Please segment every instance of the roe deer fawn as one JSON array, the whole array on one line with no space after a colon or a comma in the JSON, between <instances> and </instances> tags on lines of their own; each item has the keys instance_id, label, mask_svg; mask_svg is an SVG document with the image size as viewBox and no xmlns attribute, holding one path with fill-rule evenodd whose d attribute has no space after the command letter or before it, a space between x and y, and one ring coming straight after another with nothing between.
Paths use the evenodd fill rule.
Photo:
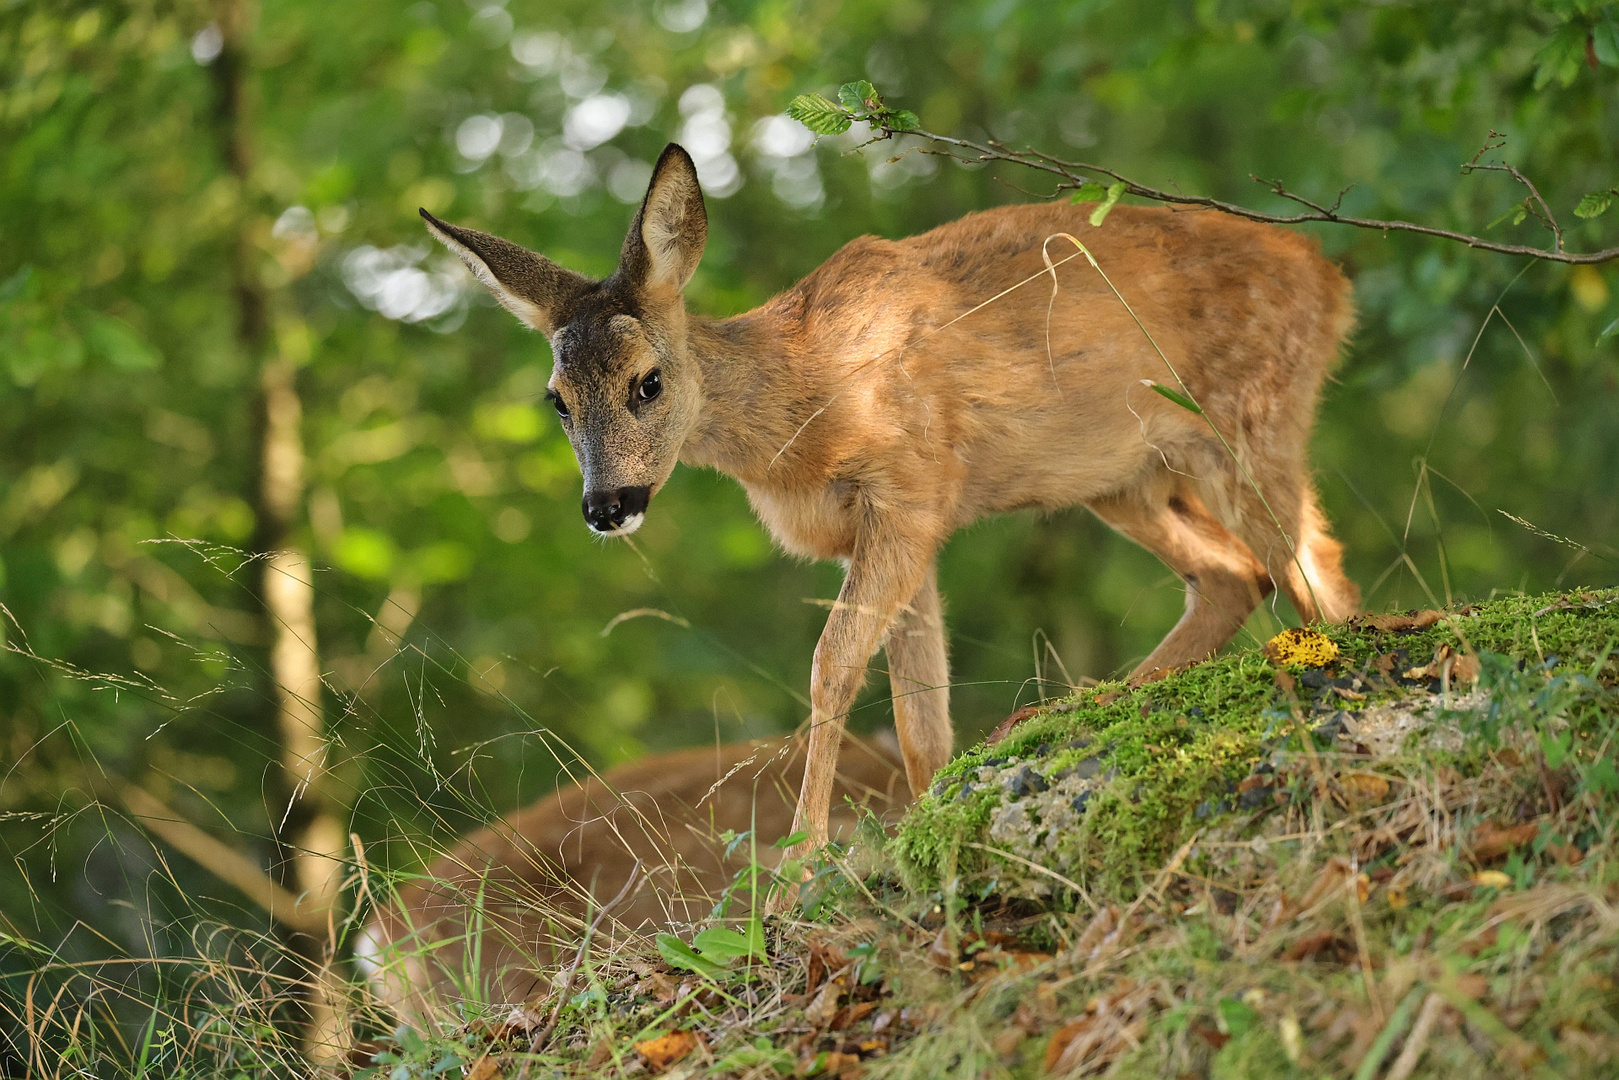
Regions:
<instances>
[{"instance_id":1,"label":"roe deer fawn","mask_svg":"<svg viewBox=\"0 0 1619 1080\"><path fill-rule=\"evenodd\" d=\"M1086 225L1088 206L1017 205L976 213L906 240L856 238L794 287L753 311L718 321L687 313L682 296L703 251L708 224L695 169L686 151L671 143L659 159L612 276L595 282L502 239L424 216L429 227L520 320L549 337L555 360L549 391L583 471L586 522L600 534L632 533L678 460L735 476L776 541L792 554L845 561L848 574L813 655L811 749L796 820L811 846L824 840L840 731L871 657L885 642L900 746L912 792L920 793L951 753L946 642L935 576L936 552L952 532L989 513L1082 505L1163 560L1186 584L1185 614L1132 674L1143 679L1205 657L1227 642L1278 583L1304 621L1345 619L1359 604L1311 487L1306 451L1320 386L1353 319L1348 282L1307 237L1214 213L1117 206L1099 228ZM1053 236L1078 233L1161 346L1201 415L1155 393L1144 382L1166 376L1163 358L1086 260L1046 261Z\"/></svg>"},{"instance_id":2,"label":"roe deer fawn","mask_svg":"<svg viewBox=\"0 0 1619 1080\"><path fill-rule=\"evenodd\" d=\"M610 953L615 936L702 920L754 854L767 866L781 855L770 843L788 833L805 764L802 738L700 747L643 758L559 791L465 838L371 917L357 951L380 997L404 1017L422 1023L460 997L485 1002L520 1002L544 990L536 970L577 948L583 928L603 902L616 895L639 860L646 877L602 922L595 955ZM836 766L834 832L852 833L857 817L849 802L888 816L907 802L893 740L849 740ZM728 854L721 833L753 831L753 841ZM731 908L747 911L745 894Z\"/></svg>"}]
</instances>

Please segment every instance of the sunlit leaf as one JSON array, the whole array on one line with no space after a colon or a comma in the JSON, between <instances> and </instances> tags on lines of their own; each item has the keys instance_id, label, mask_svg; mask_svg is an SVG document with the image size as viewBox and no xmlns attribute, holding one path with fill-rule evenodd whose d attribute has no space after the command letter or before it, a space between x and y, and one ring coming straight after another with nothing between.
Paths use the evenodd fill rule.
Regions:
<instances>
[{"instance_id":1,"label":"sunlit leaf","mask_svg":"<svg viewBox=\"0 0 1619 1080\"><path fill-rule=\"evenodd\" d=\"M894 130L905 131L915 130L920 127L920 119L917 114L909 110L895 110L887 116L887 125Z\"/></svg>"},{"instance_id":2,"label":"sunlit leaf","mask_svg":"<svg viewBox=\"0 0 1619 1080\"><path fill-rule=\"evenodd\" d=\"M853 121L846 109L818 94L806 94L794 98L787 107L787 115L797 121L816 134L825 135L839 134L849 129Z\"/></svg>"}]
</instances>

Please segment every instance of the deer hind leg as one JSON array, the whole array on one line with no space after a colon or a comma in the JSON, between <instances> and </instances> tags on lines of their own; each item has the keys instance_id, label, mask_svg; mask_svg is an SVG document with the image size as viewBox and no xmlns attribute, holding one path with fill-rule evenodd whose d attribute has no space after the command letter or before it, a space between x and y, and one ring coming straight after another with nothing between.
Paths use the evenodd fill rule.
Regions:
<instances>
[{"instance_id":1,"label":"deer hind leg","mask_svg":"<svg viewBox=\"0 0 1619 1080\"><path fill-rule=\"evenodd\" d=\"M1360 590L1343 574L1341 545L1330 534L1313 488L1301 467L1296 470L1255 471L1255 479L1265 499L1245 480L1236 480L1237 515L1233 525L1293 605L1303 623L1340 622L1359 611Z\"/></svg>"},{"instance_id":2,"label":"deer hind leg","mask_svg":"<svg viewBox=\"0 0 1619 1080\"><path fill-rule=\"evenodd\" d=\"M1274 586L1270 577L1246 544L1212 514L1190 484L1165 472L1149 484L1130 493L1088 504L1104 522L1161 558L1186 584L1186 606L1183 616L1153 652L1132 671L1131 680L1158 678L1181 666L1203 659L1231 640Z\"/></svg>"},{"instance_id":3,"label":"deer hind leg","mask_svg":"<svg viewBox=\"0 0 1619 1080\"><path fill-rule=\"evenodd\" d=\"M925 582L896 617L885 641L897 734L912 796L919 798L952 754L953 735L949 714L949 672L946 639L935 569L929 568Z\"/></svg>"}]
</instances>

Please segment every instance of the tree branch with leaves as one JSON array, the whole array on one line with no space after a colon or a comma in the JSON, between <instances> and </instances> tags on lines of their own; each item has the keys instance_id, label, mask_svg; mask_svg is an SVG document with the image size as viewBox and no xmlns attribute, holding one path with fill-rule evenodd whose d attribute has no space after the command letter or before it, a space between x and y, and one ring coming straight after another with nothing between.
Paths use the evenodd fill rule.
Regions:
<instances>
[{"instance_id":1,"label":"tree branch with leaves","mask_svg":"<svg viewBox=\"0 0 1619 1080\"><path fill-rule=\"evenodd\" d=\"M1461 166L1463 176L1477 171L1504 172L1526 188L1526 197L1491 226L1509 219L1516 225L1532 215L1553 234L1551 248L1509 243L1413 221L1359 217L1341 210L1346 187L1329 206L1289 190L1282 181L1251 176L1274 195L1303 208L1293 213L1271 213L1211 197L1171 191L1144 184L1102 164L1066 160L1039 150L1013 147L1000 141L959 138L926 130L915 112L890 107L872 84L863 80L842 85L837 102L818 94L800 95L789 104L787 114L818 135L842 134L859 122L870 126L874 142L909 134L934 146L924 151L975 164L1004 163L1019 165L1058 179L1050 198L1068 193L1073 202L1097 202L1089 221L1098 226L1124 194L1177 207L1214 210L1261 223L1289 225L1319 222L1387 232L1404 232L1456 242L1478 250L1565 264L1586 265L1619 260L1619 244L1591 252L1565 251L1562 228L1535 184L1518 169L1507 162L1482 160L1504 146L1505 138L1494 131L1476 156ZM1586 195L1573 210L1576 216L1587 220L1602 215L1619 197L1619 187ZM1619 332L1618 321L1604 331L1603 337Z\"/></svg>"}]
</instances>

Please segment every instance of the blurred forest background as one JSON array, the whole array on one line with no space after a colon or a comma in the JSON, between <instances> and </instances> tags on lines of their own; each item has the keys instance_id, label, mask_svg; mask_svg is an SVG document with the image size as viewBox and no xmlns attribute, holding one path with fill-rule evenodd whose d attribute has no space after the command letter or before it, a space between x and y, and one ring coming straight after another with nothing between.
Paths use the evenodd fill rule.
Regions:
<instances>
[{"instance_id":1,"label":"blurred forest background","mask_svg":"<svg viewBox=\"0 0 1619 1080\"><path fill-rule=\"evenodd\" d=\"M578 470L543 393L548 345L493 305L422 230L416 208L509 237L580 271L607 274L660 147L677 139L695 156L709 197L710 241L688 303L711 316L755 306L862 232L902 237L987 206L1039 197L1050 185L1010 166L968 167L850 134L817 141L782 113L792 96L866 77L934 132L1005 140L1108 165L1144 182L1279 210L1255 174L1347 209L1549 246L1550 236L1507 175L1459 173L1485 142L1535 181L1574 250L1614 243L1619 211L1576 217L1579 200L1619 185L1619 6L1578 0L1155 0L368 0L8 1L0 7L0 611L0 996L39 964L30 944L62 945L61 958L189 955L201 896L211 917L268 928L261 909L141 832L116 777L267 870L284 862L290 830L324 815L380 865L417 859L397 838L447 836L554 786L561 743L600 767L658 748L787 731L803 720L811 652L839 572L777 554L732 481L680 469L633 544L593 542L580 519ZM1609 537L1619 522L1619 336L1619 272L1486 255L1447 242L1326 226L1313 230L1355 281L1361 321L1322 409L1313 462L1352 573L1374 609L1619 580ZM960 743L1065 682L1126 671L1178 617L1182 589L1156 561L1078 511L989 521L955 538L943 556ZM307 552L313 621L263 615L261 552ZM324 679L289 728L271 644L305 639ZM280 767L299 722L333 748L314 773ZM266 438L291 436L303 477L265 475ZM875 679L855 729L887 723L886 680Z\"/></svg>"}]
</instances>

